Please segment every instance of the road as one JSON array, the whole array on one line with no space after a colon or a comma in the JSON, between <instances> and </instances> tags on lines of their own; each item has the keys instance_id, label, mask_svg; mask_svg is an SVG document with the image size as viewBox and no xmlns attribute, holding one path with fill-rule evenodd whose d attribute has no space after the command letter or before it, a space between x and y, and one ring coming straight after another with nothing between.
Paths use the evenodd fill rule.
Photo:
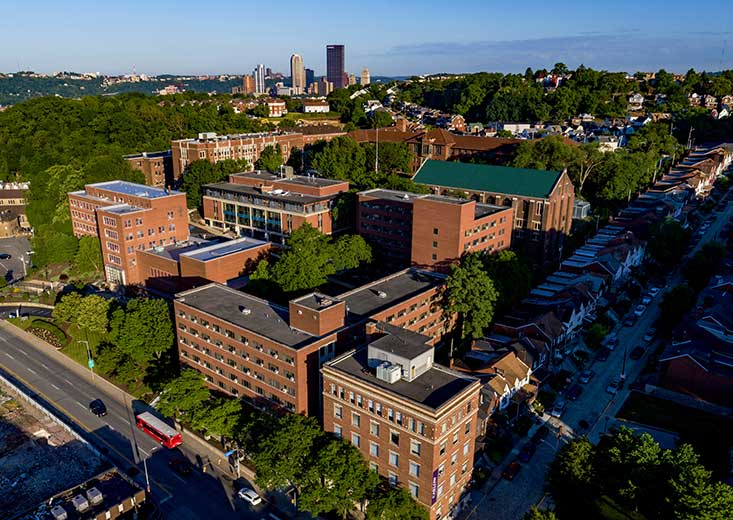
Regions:
<instances>
[{"instance_id":1,"label":"road","mask_svg":"<svg viewBox=\"0 0 733 520\"><path fill-rule=\"evenodd\" d=\"M632 327L617 326L619 344L606 362L595 361L590 368L595 371L595 376L583 388L583 394L575 401L570 401L561 419L545 416L546 422L552 433L542 442L531 460L512 481L500 480L490 480L484 487L471 491L472 505L459 517L465 520L489 518L493 520L515 520L522 517L532 505L544 503L545 474L558 449L574 435L587 435L592 442L597 442L602 434L615 424L617 414L630 392L629 383L635 381L645 366L647 358L653 349L643 341L643 337L659 315L659 304L664 288L650 304L645 312ZM716 239L724 227L733 217L733 204L729 203L722 212L713 212L714 219L707 231L688 253L687 257L694 255L705 243ZM625 386L614 397L605 390L609 383L621 376L625 356L637 345L645 347L645 352L642 358L636 361L625 358ZM667 280L667 289L683 282L682 269L677 269ZM506 465L515 458L522 444L517 445L505 461ZM581 420L587 421L590 427L587 431L578 427ZM668 444L669 438L659 438L663 443ZM684 259L677 265L684 265Z\"/></svg>"},{"instance_id":2,"label":"road","mask_svg":"<svg viewBox=\"0 0 733 520\"><path fill-rule=\"evenodd\" d=\"M134 426L134 414L146 409L146 404L138 401L129 402L122 392L114 392L112 385L104 385L107 390L99 388L99 375L93 382L91 372L71 370L57 359L57 353L44 351L50 348L11 333L7 324L0 325L0 368L5 374L38 394L53 407L83 429L88 440L124 471L132 469L136 481L145 489L145 464L150 478L152 497L166 518L187 520L203 518L242 519L252 520L261 518L272 509L264 502L253 510L240 499L235 497L232 479L212 469L216 462L202 450L194 451L195 443L185 440L180 450L197 467L192 474L184 478L174 472L167 466L172 454ZM108 416L98 418L89 412L88 403L95 398L101 398L107 406ZM210 463L205 474L200 469L202 464L208 458ZM245 480L239 480L237 486L246 485Z\"/></svg>"}]
</instances>

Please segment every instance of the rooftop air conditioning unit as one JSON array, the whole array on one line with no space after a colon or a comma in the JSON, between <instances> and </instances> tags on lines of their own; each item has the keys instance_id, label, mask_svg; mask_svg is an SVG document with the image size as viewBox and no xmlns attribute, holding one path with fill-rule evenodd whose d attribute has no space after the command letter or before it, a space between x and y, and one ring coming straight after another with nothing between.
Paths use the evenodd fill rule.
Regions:
<instances>
[{"instance_id":1,"label":"rooftop air conditioning unit","mask_svg":"<svg viewBox=\"0 0 733 520\"><path fill-rule=\"evenodd\" d=\"M381 290L377 293L379 298L384 299L387 297L387 293Z\"/></svg>"},{"instance_id":2,"label":"rooftop air conditioning unit","mask_svg":"<svg viewBox=\"0 0 733 520\"><path fill-rule=\"evenodd\" d=\"M198 139L201 140L212 139L216 137L218 135L214 132L204 132L198 134Z\"/></svg>"},{"instance_id":3,"label":"rooftop air conditioning unit","mask_svg":"<svg viewBox=\"0 0 733 520\"><path fill-rule=\"evenodd\" d=\"M90 503L94 505L100 504L103 500L103 495L96 487L92 487L86 491L86 496Z\"/></svg>"},{"instance_id":4,"label":"rooftop air conditioning unit","mask_svg":"<svg viewBox=\"0 0 733 520\"><path fill-rule=\"evenodd\" d=\"M240 310L240 312L244 315L250 315L252 310L246 307L242 307Z\"/></svg>"},{"instance_id":5,"label":"rooftop air conditioning unit","mask_svg":"<svg viewBox=\"0 0 733 520\"><path fill-rule=\"evenodd\" d=\"M68 519L68 515L64 508L58 505L56 506L55 506L51 509L51 513L54 519L57 520L66 520Z\"/></svg>"},{"instance_id":6,"label":"rooftop air conditioning unit","mask_svg":"<svg viewBox=\"0 0 733 520\"><path fill-rule=\"evenodd\" d=\"M388 383L393 384L401 379L401 368L399 365L395 365L389 362L384 362L377 366L376 373L377 378Z\"/></svg>"},{"instance_id":7,"label":"rooftop air conditioning unit","mask_svg":"<svg viewBox=\"0 0 733 520\"><path fill-rule=\"evenodd\" d=\"M77 512L82 512L86 511L89 507L89 503L83 495L80 494L73 497L72 502Z\"/></svg>"}]
</instances>

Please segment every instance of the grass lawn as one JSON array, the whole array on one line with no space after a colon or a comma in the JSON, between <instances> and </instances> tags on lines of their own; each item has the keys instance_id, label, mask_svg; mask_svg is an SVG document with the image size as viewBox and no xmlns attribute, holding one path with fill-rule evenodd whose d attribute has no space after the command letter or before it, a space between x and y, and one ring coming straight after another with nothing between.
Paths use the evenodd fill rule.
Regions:
<instances>
[{"instance_id":1,"label":"grass lawn","mask_svg":"<svg viewBox=\"0 0 733 520\"><path fill-rule=\"evenodd\" d=\"M609 497L604 495L596 501L597 512L603 520L645 520L646 517L638 513L627 511L617 504L614 500Z\"/></svg>"},{"instance_id":2,"label":"grass lawn","mask_svg":"<svg viewBox=\"0 0 733 520\"><path fill-rule=\"evenodd\" d=\"M733 428L733 420L672 402L632 391L619 413L617 417L679 433L681 441L690 443L701 456L703 462L707 468L713 470L718 477L725 474L728 468L728 450L733 444L733 438L728 434Z\"/></svg>"},{"instance_id":3,"label":"grass lawn","mask_svg":"<svg viewBox=\"0 0 733 520\"><path fill-rule=\"evenodd\" d=\"M96 348L101 341L103 335L91 333L72 325L66 332L71 338L67 346L60 350L65 354L76 361L80 364L86 367L88 362L87 347L86 343L87 341L93 357L96 357Z\"/></svg>"}]
</instances>

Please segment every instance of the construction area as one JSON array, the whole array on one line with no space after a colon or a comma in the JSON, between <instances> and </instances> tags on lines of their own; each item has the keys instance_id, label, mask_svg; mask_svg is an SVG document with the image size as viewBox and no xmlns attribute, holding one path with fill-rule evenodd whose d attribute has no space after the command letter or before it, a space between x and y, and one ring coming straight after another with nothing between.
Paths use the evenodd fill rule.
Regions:
<instances>
[{"instance_id":1,"label":"construction area","mask_svg":"<svg viewBox=\"0 0 733 520\"><path fill-rule=\"evenodd\" d=\"M0 490L0 511L4 519L24 518L41 504L62 492L79 485L111 468L111 464L103 459L99 454L58 419L6 384L0 379Z\"/></svg>"}]
</instances>

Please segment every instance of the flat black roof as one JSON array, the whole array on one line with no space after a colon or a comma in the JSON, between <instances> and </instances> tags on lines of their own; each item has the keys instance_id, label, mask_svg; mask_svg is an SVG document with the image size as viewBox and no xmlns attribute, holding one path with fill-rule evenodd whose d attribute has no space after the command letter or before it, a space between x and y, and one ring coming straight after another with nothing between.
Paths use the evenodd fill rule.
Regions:
<instances>
[{"instance_id":1,"label":"flat black roof","mask_svg":"<svg viewBox=\"0 0 733 520\"><path fill-rule=\"evenodd\" d=\"M475 211L475 217L476 219L496 213L504 210L511 209L510 207L500 206L488 204L476 204Z\"/></svg>"},{"instance_id":2,"label":"flat black roof","mask_svg":"<svg viewBox=\"0 0 733 520\"><path fill-rule=\"evenodd\" d=\"M232 176L239 177L248 178L274 182L286 183L306 186L327 187L345 183L347 181L312 176L298 175L288 178L279 174L272 173L267 171L257 170L258 171L236 173Z\"/></svg>"},{"instance_id":3,"label":"flat black roof","mask_svg":"<svg viewBox=\"0 0 733 520\"><path fill-rule=\"evenodd\" d=\"M176 300L203 312L295 349L301 348L313 340L314 336L289 328L289 313L288 309L245 293L217 284L213 283L208 285L180 293L176 296Z\"/></svg>"},{"instance_id":4,"label":"flat black roof","mask_svg":"<svg viewBox=\"0 0 733 520\"><path fill-rule=\"evenodd\" d=\"M434 350L434 347L427 343L432 339L422 334L415 332L383 322L378 322L378 329L386 334L369 343L371 346L383 351L389 352L407 359L413 359L429 351Z\"/></svg>"},{"instance_id":5,"label":"flat black roof","mask_svg":"<svg viewBox=\"0 0 733 520\"><path fill-rule=\"evenodd\" d=\"M393 384L377 379L373 369L369 368L366 347L340 357L328 363L329 367L388 392L433 410L437 410L447 403L471 385L478 381L477 379L459 374L439 365L435 365L417 378L410 382L401 379Z\"/></svg>"},{"instance_id":6,"label":"flat black roof","mask_svg":"<svg viewBox=\"0 0 733 520\"><path fill-rule=\"evenodd\" d=\"M229 192L245 194L267 200L271 200L304 204L308 204L330 200L334 196L327 196L319 197L281 190L275 190L268 192L263 192L259 189L251 186L244 185L227 182L220 182L204 185L204 189L215 189Z\"/></svg>"},{"instance_id":7,"label":"flat black roof","mask_svg":"<svg viewBox=\"0 0 733 520\"><path fill-rule=\"evenodd\" d=\"M308 308L320 311L342 301L337 298L328 296L322 293L314 292L293 300L293 302Z\"/></svg>"}]
</instances>

